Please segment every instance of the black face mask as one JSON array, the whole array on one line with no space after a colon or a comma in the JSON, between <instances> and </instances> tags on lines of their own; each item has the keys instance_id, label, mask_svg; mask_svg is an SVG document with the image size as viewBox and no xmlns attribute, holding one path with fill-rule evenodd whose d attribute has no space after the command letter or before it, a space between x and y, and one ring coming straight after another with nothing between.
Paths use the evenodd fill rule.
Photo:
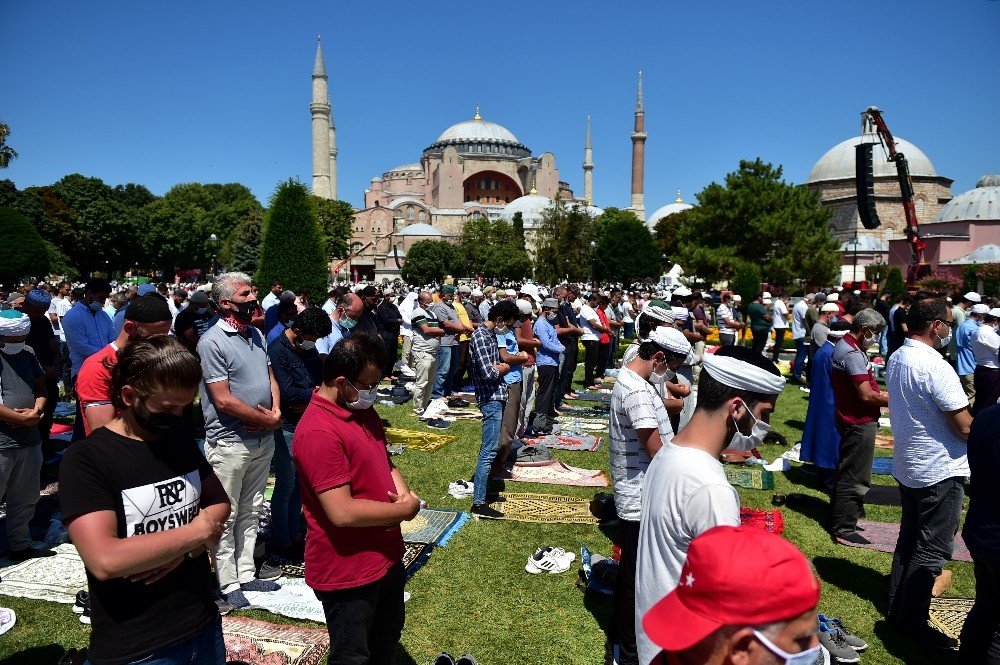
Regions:
<instances>
[{"instance_id":1,"label":"black face mask","mask_svg":"<svg viewBox=\"0 0 1000 665\"><path fill-rule=\"evenodd\" d=\"M150 412L143 402L137 402L133 410L133 415L138 425L148 432L155 435L161 436L170 434L178 431L185 426L185 420L183 416L174 414L169 412Z\"/></svg>"},{"instance_id":2,"label":"black face mask","mask_svg":"<svg viewBox=\"0 0 1000 665\"><path fill-rule=\"evenodd\" d=\"M256 300L246 301L247 302L237 303L233 302L232 304L235 308L234 316L245 321L250 321L256 309Z\"/></svg>"}]
</instances>

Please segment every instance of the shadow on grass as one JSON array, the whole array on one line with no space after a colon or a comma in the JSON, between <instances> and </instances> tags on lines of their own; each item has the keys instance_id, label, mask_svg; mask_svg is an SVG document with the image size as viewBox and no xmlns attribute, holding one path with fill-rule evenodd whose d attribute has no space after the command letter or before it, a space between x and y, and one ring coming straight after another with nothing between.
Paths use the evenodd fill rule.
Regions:
<instances>
[{"instance_id":1,"label":"shadow on grass","mask_svg":"<svg viewBox=\"0 0 1000 665\"><path fill-rule=\"evenodd\" d=\"M881 642L886 652L898 658L907 665L953 665L959 663L957 651L941 652L929 651L923 648L885 620L875 622L873 630L875 634Z\"/></svg>"},{"instance_id":2,"label":"shadow on grass","mask_svg":"<svg viewBox=\"0 0 1000 665\"><path fill-rule=\"evenodd\" d=\"M583 595L585 608L590 612L606 635L609 635L610 625L613 609L612 597L592 592L585 592Z\"/></svg>"},{"instance_id":3,"label":"shadow on grass","mask_svg":"<svg viewBox=\"0 0 1000 665\"><path fill-rule=\"evenodd\" d=\"M32 647L19 652L15 653L0 661L0 665L35 665L39 663L58 663L67 650L62 646L57 644L48 644L50 645Z\"/></svg>"},{"instance_id":4,"label":"shadow on grass","mask_svg":"<svg viewBox=\"0 0 1000 665\"><path fill-rule=\"evenodd\" d=\"M417 665L417 663L414 659L402 645L400 645L397 651L395 661L396 665Z\"/></svg>"},{"instance_id":5,"label":"shadow on grass","mask_svg":"<svg viewBox=\"0 0 1000 665\"><path fill-rule=\"evenodd\" d=\"M805 422L801 420L795 419L786 419L784 422L786 426L799 430L801 433L805 428Z\"/></svg>"},{"instance_id":6,"label":"shadow on grass","mask_svg":"<svg viewBox=\"0 0 1000 665\"><path fill-rule=\"evenodd\" d=\"M785 507L813 520L825 530L829 509L829 502L824 499L810 495L799 493L791 493L786 496Z\"/></svg>"},{"instance_id":7,"label":"shadow on grass","mask_svg":"<svg viewBox=\"0 0 1000 665\"><path fill-rule=\"evenodd\" d=\"M887 595L888 583L886 576L870 568L846 559L821 556L813 559L813 564L823 581L845 590L874 605L877 611L884 616L887 609Z\"/></svg>"}]
</instances>

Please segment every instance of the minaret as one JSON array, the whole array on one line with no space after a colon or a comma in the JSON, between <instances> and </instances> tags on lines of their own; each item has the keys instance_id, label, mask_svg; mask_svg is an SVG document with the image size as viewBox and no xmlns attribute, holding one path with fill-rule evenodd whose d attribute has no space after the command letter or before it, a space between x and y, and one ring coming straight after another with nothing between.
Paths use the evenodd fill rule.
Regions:
<instances>
[{"instance_id":1,"label":"minaret","mask_svg":"<svg viewBox=\"0 0 1000 665\"><path fill-rule=\"evenodd\" d=\"M338 198L337 175L337 158L336 137L336 131L331 110L331 115L329 133L329 143L330 181L330 198L335 200Z\"/></svg>"},{"instance_id":2,"label":"minaret","mask_svg":"<svg viewBox=\"0 0 1000 665\"><path fill-rule=\"evenodd\" d=\"M586 119L586 131L585 156L583 165L584 175L584 199L587 206L592 205L593 197L593 172L594 166L592 158L590 116L588 115Z\"/></svg>"},{"instance_id":3,"label":"minaret","mask_svg":"<svg viewBox=\"0 0 1000 665\"><path fill-rule=\"evenodd\" d=\"M640 221L645 221L644 195L644 146L647 135L644 130L644 107L642 85L642 73L640 69L639 74L634 126L634 130L630 137L633 143L632 156L632 185L631 189L632 199L631 208Z\"/></svg>"},{"instance_id":4,"label":"minaret","mask_svg":"<svg viewBox=\"0 0 1000 665\"><path fill-rule=\"evenodd\" d=\"M335 191L331 176L331 172L335 157L335 152L331 142L333 135L331 121L331 107L329 101L327 76L319 36L312 78L312 101L310 108L312 119L313 184L312 191L313 195L328 199L333 198Z\"/></svg>"}]
</instances>

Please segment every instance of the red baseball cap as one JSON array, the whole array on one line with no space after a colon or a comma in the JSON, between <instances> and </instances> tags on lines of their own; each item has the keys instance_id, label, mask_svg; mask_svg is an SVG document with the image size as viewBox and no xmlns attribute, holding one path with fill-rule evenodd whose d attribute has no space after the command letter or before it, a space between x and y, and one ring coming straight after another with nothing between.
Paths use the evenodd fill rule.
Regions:
<instances>
[{"instance_id":1,"label":"red baseball cap","mask_svg":"<svg viewBox=\"0 0 1000 665\"><path fill-rule=\"evenodd\" d=\"M820 596L820 585L808 560L793 544L781 537L758 528L719 526L706 531L691 542L678 586L649 610L643 618L643 627L651 640L668 652L683 651L693 646L721 627L727 625L752 626L790 619L816 607Z\"/></svg>"}]
</instances>

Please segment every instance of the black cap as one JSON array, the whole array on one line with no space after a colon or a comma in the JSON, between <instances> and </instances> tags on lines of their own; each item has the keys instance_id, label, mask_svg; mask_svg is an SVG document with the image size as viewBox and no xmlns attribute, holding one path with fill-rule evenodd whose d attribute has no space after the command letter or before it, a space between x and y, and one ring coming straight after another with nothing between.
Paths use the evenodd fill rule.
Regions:
<instances>
[{"instance_id":1,"label":"black cap","mask_svg":"<svg viewBox=\"0 0 1000 665\"><path fill-rule=\"evenodd\" d=\"M375 286L369 285L359 291L358 295L362 297L370 297L379 295L379 291Z\"/></svg>"},{"instance_id":2,"label":"black cap","mask_svg":"<svg viewBox=\"0 0 1000 665\"><path fill-rule=\"evenodd\" d=\"M172 316L169 307L164 299L160 296L151 294L144 296L138 297L129 304L127 308L124 316L126 320L138 323L155 323L165 321L172 321Z\"/></svg>"}]
</instances>

